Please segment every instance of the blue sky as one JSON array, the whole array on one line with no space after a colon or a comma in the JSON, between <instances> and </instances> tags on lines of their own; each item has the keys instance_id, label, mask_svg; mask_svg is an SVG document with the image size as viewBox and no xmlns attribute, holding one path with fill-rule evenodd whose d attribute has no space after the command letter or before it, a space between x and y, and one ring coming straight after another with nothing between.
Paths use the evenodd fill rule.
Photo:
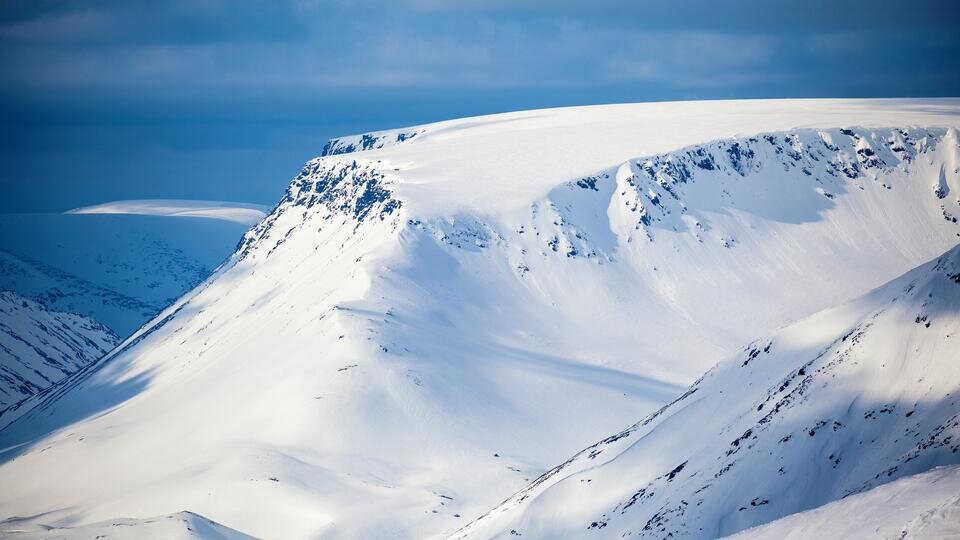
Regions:
<instances>
[{"instance_id":1,"label":"blue sky","mask_svg":"<svg viewBox=\"0 0 960 540\"><path fill-rule=\"evenodd\" d=\"M201 198L272 204L303 162L317 154L328 137L463 116L539 107L633 101L775 97L960 96L960 3L942 0L892 1L685 1L369 0L212 0L98 1L4 0L0 12L0 212L43 212L123 198Z\"/></svg>"}]
</instances>

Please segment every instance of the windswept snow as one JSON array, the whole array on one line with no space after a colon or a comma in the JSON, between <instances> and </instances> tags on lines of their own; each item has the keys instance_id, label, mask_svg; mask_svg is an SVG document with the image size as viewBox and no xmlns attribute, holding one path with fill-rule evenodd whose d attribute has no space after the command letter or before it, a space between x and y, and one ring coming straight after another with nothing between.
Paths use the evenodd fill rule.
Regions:
<instances>
[{"instance_id":1,"label":"windswept snow","mask_svg":"<svg viewBox=\"0 0 960 540\"><path fill-rule=\"evenodd\" d=\"M743 540L800 540L812 538L857 540L876 539L907 540L960 538L960 466L939 467L927 472L909 476L862 493L858 493L815 509L785 517L774 522L744 531L729 538Z\"/></svg>"},{"instance_id":2,"label":"windswept snow","mask_svg":"<svg viewBox=\"0 0 960 540\"><path fill-rule=\"evenodd\" d=\"M118 214L205 218L229 221L249 226L254 224L266 216L271 208L263 205L218 201L196 200L160 199L149 200L129 200L115 201L68 210L65 214Z\"/></svg>"},{"instance_id":3,"label":"windswept snow","mask_svg":"<svg viewBox=\"0 0 960 540\"><path fill-rule=\"evenodd\" d=\"M248 534L270 537L435 537L453 533L582 447L643 417L675 398L702 371L756 337L855 297L941 254L960 240L957 157L958 100L804 100L649 104L543 110L465 119L335 140L295 178L273 212L249 231L228 263L104 359L0 421L0 448L0 516L33 516L46 525L85 523L121 516L143 517L189 509ZM766 505L722 527L729 532L827 502L844 483L829 492ZM625 484L555 522L580 535L591 522L576 521L622 492L635 474L668 474L658 459L620 475ZM790 363L838 328L826 324L822 334L796 338ZM739 402L713 404L710 419L741 411ZM932 423L946 406L915 416ZM905 380L895 388L912 397L917 390ZM936 315L931 336L952 319ZM941 175L949 196L938 197ZM916 347L939 346L918 338Z\"/></svg>"}]
</instances>

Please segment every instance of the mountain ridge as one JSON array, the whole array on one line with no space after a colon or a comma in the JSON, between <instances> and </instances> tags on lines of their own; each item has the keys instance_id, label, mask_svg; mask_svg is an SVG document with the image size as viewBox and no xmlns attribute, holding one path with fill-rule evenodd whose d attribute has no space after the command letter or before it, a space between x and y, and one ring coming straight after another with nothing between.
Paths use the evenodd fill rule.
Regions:
<instances>
[{"instance_id":1,"label":"mountain ridge","mask_svg":"<svg viewBox=\"0 0 960 540\"><path fill-rule=\"evenodd\" d=\"M960 347L951 341L960 329L960 244L943 255L851 303L822 312L793 324L770 338L751 342L742 352L718 364L673 402L627 429L606 438L564 462L454 536L487 538L529 534L535 537L654 537L715 538L866 491L897 478L960 462L960 413L957 404L960 372L950 361ZM578 528L571 522L578 518L586 521ZM889 363L895 373L883 373Z\"/></svg>"}]
</instances>

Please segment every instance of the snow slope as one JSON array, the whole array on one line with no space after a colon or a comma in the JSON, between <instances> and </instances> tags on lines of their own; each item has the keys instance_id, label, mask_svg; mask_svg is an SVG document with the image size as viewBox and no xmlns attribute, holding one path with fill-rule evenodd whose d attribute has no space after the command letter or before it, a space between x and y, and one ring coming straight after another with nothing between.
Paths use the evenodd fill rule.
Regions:
<instances>
[{"instance_id":1,"label":"snow slope","mask_svg":"<svg viewBox=\"0 0 960 540\"><path fill-rule=\"evenodd\" d=\"M202 280L232 252L253 218L264 215L254 208L207 201L128 201L75 210L73 215L48 214L0 215L0 288L4 329L0 342L0 410L6 409L41 391L98 358L119 342L118 336L128 335ZM81 215L121 212L158 215ZM22 412L24 403L14 407Z\"/></svg>"},{"instance_id":2,"label":"snow slope","mask_svg":"<svg viewBox=\"0 0 960 540\"><path fill-rule=\"evenodd\" d=\"M9 291L0 291L0 410L45 389L101 357L118 343L119 339L105 327L85 317L75 314L49 311L40 304L23 298Z\"/></svg>"},{"instance_id":3,"label":"snow slope","mask_svg":"<svg viewBox=\"0 0 960 540\"><path fill-rule=\"evenodd\" d=\"M233 251L249 225L221 219L136 215L48 214L0 214L0 290L8 290L41 303L53 310L79 313L107 326L119 336L128 335L201 281Z\"/></svg>"},{"instance_id":4,"label":"snow slope","mask_svg":"<svg viewBox=\"0 0 960 540\"><path fill-rule=\"evenodd\" d=\"M187 508L247 534L271 537L430 537L452 533L575 451L665 404L704 369L758 335L861 294L945 251L960 239L957 129L960 109L958 100L799 101L642 104L543 110L465 119L332 141L322 157L308 163L271 214L248 233L230 262L96 364L0 419L0 516L30 516L47 525L166 514Z\"/></svg>"},{"instance_id":5,"label":"snow slope","mask_svg":"<svg viewBox=\"0 0 960 540\"><path fill-rule=\"evenodd\" d=\"M66 214L107 214L152 215L174 217L196 217L223 220L250 226L266 216L271 208L261 205L218 201L196 200L156 199L148 200L131 200L115 201L68 210Z\"/></svg>"},{"instance_id":6,"label":"snow slope","mask_svg":"<svg viewBox=\"0 0 960 540\"><path fill-rule=\"evenodd\" d=\"M800 321L766 339L755 341L714 368L674 401L628 429L606 438L576 455L458 533L455 538L487 538L520 535L536 538L716 538L870 489L900 477L960 463L960 247L857 300ZM908 504L919 504L929 493ZM787 524L776 533L791 530Z\"/></svg>"},{"instance_id":7,"label":"snow slope","mask_svg":"<svg viewBox=\"0 0 960 540\"><path fill-rule=\"evenodd\" d=\"M9 522L0 522L0 535L6 538L13 538L19 540L37 540L54 538L63 540L108 539L122 540L126 539L159 538L170 540L198 538L208 540L242 540L252 538L191 512L179 512L179 513L144 519L116 519L82 526L59 528L37 527L24 529L18 526L17 521Z\"/></svg>"},{"instance_id":8,"label":"snow slope","mask_svg":"<svg viewBox=\"0 0 960 540\"><path fill-rule=\"evenodd\" d=\"M960 466L947 466L904 478L811 510L786 517L765 525L744 531L730 538L761 540L800 540L806 538L841 538L853 540L878 538L908 540L923 538L960 538Z\"/></svg>"}]
</instances>

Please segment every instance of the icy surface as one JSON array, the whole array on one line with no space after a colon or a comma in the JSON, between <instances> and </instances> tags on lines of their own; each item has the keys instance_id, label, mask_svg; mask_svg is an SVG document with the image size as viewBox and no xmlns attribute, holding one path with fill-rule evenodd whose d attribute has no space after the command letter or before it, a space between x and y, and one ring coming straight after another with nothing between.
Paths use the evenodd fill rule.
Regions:
<instances>
[{"instance_id":1,"label":"icy surface","mask_svg":"<svg viewBox=\"0 0 960 540\"><path fill-rule=\"evenodd\" d=\"M821 310L842 304L943 253L960 240L957 125L960 102L955 100L801 101L643 104L534 111L461 120L339 139L295 178L274 211L247 233L231 260L105 358L0 418L0 516L30 516L47 525L87 523L119 516L143 517L189 509L248 534L270 537L435 537L453 533L578 450L674 400L703 371L757 337ZM624 484L555 522L579 536L608 509L595 506L614 497L630 498L637 474L670 474L683 452L672 448L670 454L621 475ZM847 483L819 495L767 504L724 525L726 532L823 504ZM735 399L711 410L711 419L745 411ZM915 416L933 423L946 406ZM952 320L937 315L928 338ZM744 431L719 438L721 451ZM810 351L798 345L791 363ZM920 392L904 380L902 392Z\"/></svg>"}]
</instances>

